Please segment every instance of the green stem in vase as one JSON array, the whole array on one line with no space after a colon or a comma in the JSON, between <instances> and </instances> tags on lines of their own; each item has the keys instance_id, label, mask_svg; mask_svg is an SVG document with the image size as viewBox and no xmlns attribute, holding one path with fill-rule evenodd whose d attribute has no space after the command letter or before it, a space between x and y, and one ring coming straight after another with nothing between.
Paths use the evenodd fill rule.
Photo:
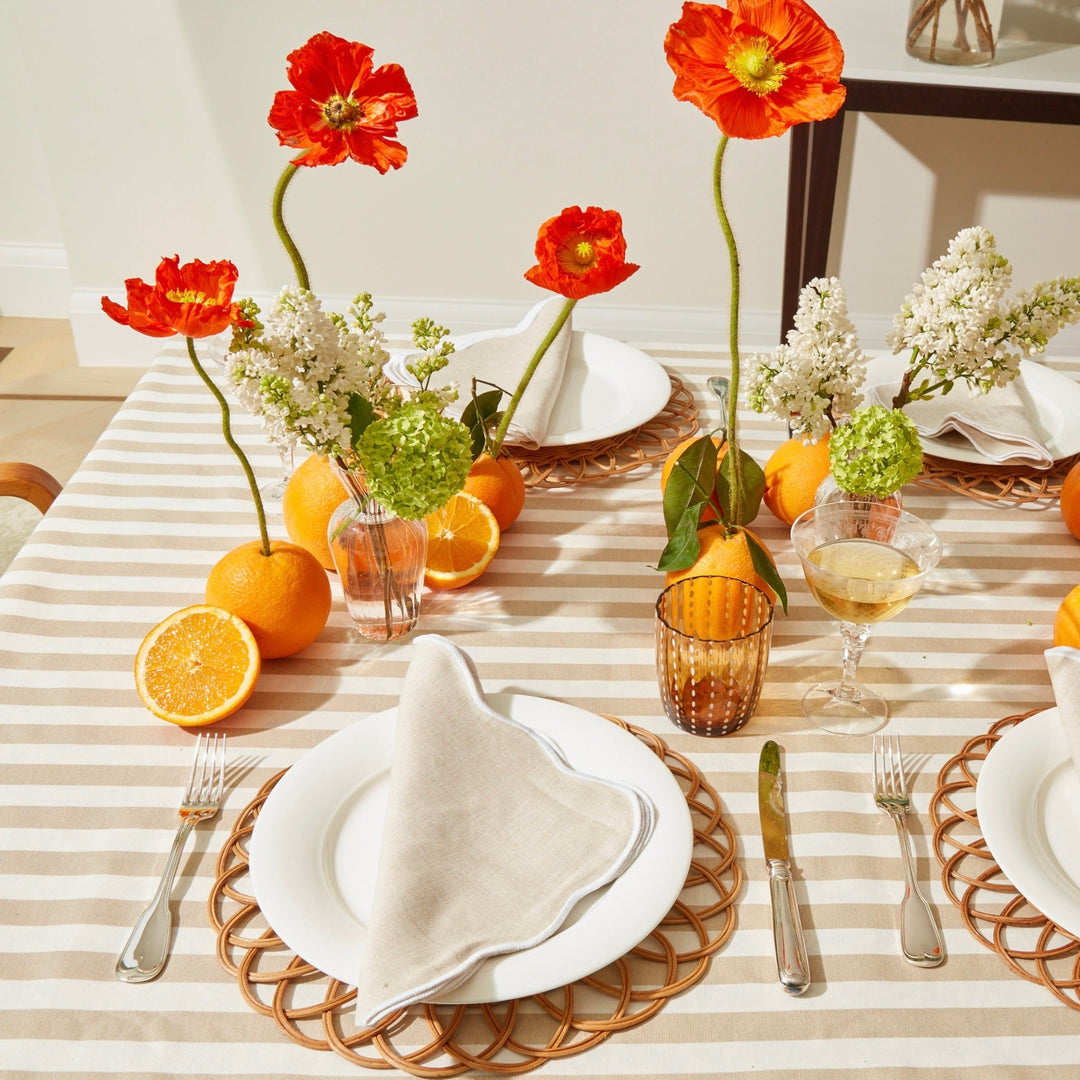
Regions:
<instances>
[{"instance_id":1,"label":"green stem in vase","mask_svg":"<svg viewBox=\"0 0 1080 1080\"><path fill-rule=\"evenodd\" d=\"M577 299L567 298L556 320L532 357L515 390L498 426L492 443L491 456L497 459L510 423L522 396L539 364L549 347L561 331L577 302Z\"/></svg>"},{"instance_id":2,"label":"green stem in vase","mask_svg":"<svg viewBox=\"0 0 1080 1080\"><path fill-rule=\"evenodd\" d=\"M263 504L252 468L246 456L233 437L231 430L229 405L223 394L204 369L197 356L193 339L186 337L188 353L192 364L197 373L216 399L221 409L223 434L225 441L238 459L244 471L255 505L260 535L262 555L269 557L271 553L270 543Z\"/></svg>"},{"instance_id":3,"label":"green stem in vase","mask_svg":"<svg viewBox=\"0 0 1080 1080\"><path fill-rule=\"evenodd\" d=\"M284 170L279 179L274 192L272 204L272 219L278 235L292 262L300 287L310 291L309 277L302 257L285 224L283 214L283 202L285 193L292 179L300 167L290 162Z\"/></svg>"},{"instance_id":4,"label":"green stem in vase","mask_svg":"<svg viewBox=\"0 0 1080 1080\"><path fill-rule=\"evenodd\" d=\"M359 511L373 517L372 528L363 530L368 553L376 568L382 588L386 641L393 637L393 608L396 600L404 618L410 615L407 601L395 575L386 539L385 527L382 518L384 511L357 476L349 469L341 455L336 455L333 462L340 480L348 491Z\"/></svg>"},{"instance_id":5,"label":"green stem in vase","mask_svg":"<svg viewBox=\"0 0 1080 1080\"><path fill-rule=\"evenodd\" d=\"M720 140L714 163L713 184L716 212L728 247L731 278L729 325L729 347L731 359L731 371L728 401L727 432L728 458L731 462L730 508L727 516L729 523L741 524L743 497L743 480L737 440L737 413L740 371L739 336L740 273L737 244L723 202L721 179L723 159L729 136L723 135Z\"/></svg>"}]
</instances>

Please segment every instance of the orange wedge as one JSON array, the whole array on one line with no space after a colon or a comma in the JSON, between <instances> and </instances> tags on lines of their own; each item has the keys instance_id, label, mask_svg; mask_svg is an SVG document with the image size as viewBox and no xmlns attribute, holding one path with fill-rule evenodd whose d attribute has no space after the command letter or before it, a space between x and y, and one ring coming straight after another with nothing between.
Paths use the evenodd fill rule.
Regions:
<instances>
[{"instance_id":1,"label":"orange wedge","mask_svg":"<svg viewBox=\"0 0 1080 1080\"><path fill-rule=\"evenodd\" d=\"M450 589L464 586L479 577L489 565L499 546L500 530L494 514L479 498L463 491L453 495L446 505L426 518L428 529L428 547L424 581L431 589Z\"/></svg>"},{"instance_id":2,"label":"orange wedge","mask_svg":"<svg viewBox=\"0 0 1080 1080\"><path fill-rule=\"evenodd\" d=\"M239 709L252 694L261 669L261 659L254 635L241 619L220 608L208 605L195 605L174 612L149 632L139 647L135 663L136 688L144 704L157 717L185 727L203 726L224 718Z\"/></svg>"}]
</instances>

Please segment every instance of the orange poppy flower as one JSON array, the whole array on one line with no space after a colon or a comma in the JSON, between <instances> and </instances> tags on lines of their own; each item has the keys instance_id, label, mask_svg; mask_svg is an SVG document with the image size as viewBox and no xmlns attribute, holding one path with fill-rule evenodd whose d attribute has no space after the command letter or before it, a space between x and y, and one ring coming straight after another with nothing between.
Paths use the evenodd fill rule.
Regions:
<instances>
[{"instance_id":1,"label":"orange poppy flower","mask_svg":"<svg viewBox=\"0 0 1080 1080\"><path fill-rule=\"evenodd\" d=\"M280 144L303 150L291 163L304 166L335 165L350 157L362 164L373 165L381 174L405 164L408 150L390 137L397 135L397 122L418 116L415 96L402 68L395 63L373 68L373 49L360 43L349 42L326 31L314 35L305 45L289 54L287 76L294 90L277 92L268 119L276 130Z\"/></svg>"},{"instance_id":2,"label":"orange poppy flower","mask_svg":"<svg viewBox=\"0 0 1080 1080\"><path fill-rule=\"evenodd\" d=\"M586 211L577 206L566 208L556 217L549 219L540 227L535 247L536 264L523 275L534 284L574 300L611 290L638 270L638 265L625 262L626 244L622 232L622 219L618 212L590 206Z\"/></svg>"},{"instance_id":3,"label":"orange poppy flower","mask_svg":"<svg viewBox=\"0 0 1080 1080\"><path fill-rule=\"evenodd\" d=\"M842 105L847 92L839 82L845 56L837 36L804 0L729 0L729 8L687 1L683 6L681 18L671 26L665 40L665 53L676 78L673 92L677 99L690 101L714 120L725 135L749 140L782 134L795 124L831 118Z\"/></svg>"},{"instance_id":4,"label":"orange poppy flower","mask_svg":"<svg viewBox=\"0 0 1080 1080\"><path fill-rule=\"evenodd\" d=\"M231 301L237 276L237 267L225 260L207 263L197 260L180 265L178 256L163 258L157 269L153 286L137 278L126 279L127 308L103 296L100 302L105 313L117 322L152 337L165 337L180 334L186 337L197 338L215 335L240 319L238 306Z\"/></svg>"}]
</instances>

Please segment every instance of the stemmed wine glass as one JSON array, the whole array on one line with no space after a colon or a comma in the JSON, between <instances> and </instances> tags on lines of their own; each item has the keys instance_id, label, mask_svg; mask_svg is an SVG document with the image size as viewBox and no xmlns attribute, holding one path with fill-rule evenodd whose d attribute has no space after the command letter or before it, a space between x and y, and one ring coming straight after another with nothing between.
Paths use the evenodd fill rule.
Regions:
<instances>
[{"instance_id":1,"label":"stemmed wine glass","mask_svg":"<svg viewBox=\"0 0 1080 1080\"><path fill-rule=\"evenodd\" d=\"M802 700L804 714L824 730L844 734L868 734L881 728L888 719L888 703L879 693L856 682L857 668L873 624L896 616L918 592L927 574L939 563L942 547L937 534L918 517L895 507L870 500L853 499L822 504L805 511L792 525L791 538L812 594L824 610L841 621L843 648L842 674L839 682L817 684L808 690Z\"/></svg>"}]
</instances>

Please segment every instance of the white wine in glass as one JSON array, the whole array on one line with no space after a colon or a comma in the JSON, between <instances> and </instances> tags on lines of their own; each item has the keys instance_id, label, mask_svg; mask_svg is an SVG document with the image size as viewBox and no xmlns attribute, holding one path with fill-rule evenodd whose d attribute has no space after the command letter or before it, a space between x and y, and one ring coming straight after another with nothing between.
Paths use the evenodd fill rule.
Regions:
<instances>
[{"instance_id":1,"label":"white wine in glass","mask_svg":"<svg viewBox=\"0 0 1080 1080\"><path fill-rule=\"evenodd\" d=\"M941 543L932 529L913 514L876 502L859 500L823 504L807 511L793 523L791 537L812 594L825 611L842 621L843 667L839 682L813 686L803 697L803 712L824 730L847 734L868 734L882 727L888 718L888 704L880 694L856 682L857 667L873 624L897 615L920 589L927 573L937 564L941 554Z\"/></svg>"}]
</instances>

